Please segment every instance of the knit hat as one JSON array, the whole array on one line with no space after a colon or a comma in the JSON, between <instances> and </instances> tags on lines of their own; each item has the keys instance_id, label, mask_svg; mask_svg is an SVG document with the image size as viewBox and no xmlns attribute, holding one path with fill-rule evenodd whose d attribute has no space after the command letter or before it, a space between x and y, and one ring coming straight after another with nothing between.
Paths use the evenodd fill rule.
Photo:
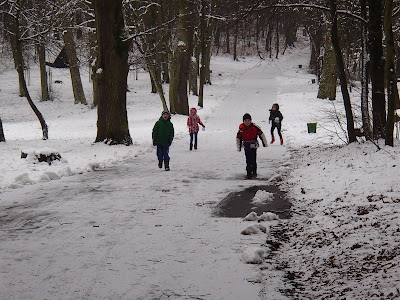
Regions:
<instances>
[{"instance_id":1,"label":"knit hat","mask_svg":"<svg viewBox=\"0 0 400 300\"><path fill-rule=\"evenodd\" d=\"M190 109L190 114L192 114L194 112L195 115L197 113L197 109L193 107L191 108Z\"/></svg>"},{"instance_id":2,"label":"knit hat","mask_svg":"<svg viewBox=\"0 0 400 300\"><path fill-rule=\"evenodd\" d=\"M170 112L167 110L163 110L165 111L162 111L161 115L168 114L170 116L171 116Z\"/></svg>"},{"instance_id":3,"label":"knit hat","mask_svg":"<svg viewBox=\"0 0 400 300\"><path fill-rule=\"evenodd\" d=\"M247 113L243 115L243 121L248 120L246 119L251 120L252 120L251 116L249 116L251 115Z\"/></svg>"}]
</instances>

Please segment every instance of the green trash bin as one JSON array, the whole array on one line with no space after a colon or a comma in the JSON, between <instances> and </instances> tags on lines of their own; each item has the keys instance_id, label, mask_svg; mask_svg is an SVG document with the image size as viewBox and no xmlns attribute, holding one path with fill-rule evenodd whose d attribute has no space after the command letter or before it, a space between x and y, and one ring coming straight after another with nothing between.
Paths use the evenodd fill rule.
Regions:
<instances>
[{"instance_id":1,"label":"green trash bin","mask_svg":"<svg viewBox=\"0 0 400 300\"><path fill-rule=\"evenodd\" d=\"M316 133L317 123L307 123L308 133Z\"/></svg>"}]
</instances>

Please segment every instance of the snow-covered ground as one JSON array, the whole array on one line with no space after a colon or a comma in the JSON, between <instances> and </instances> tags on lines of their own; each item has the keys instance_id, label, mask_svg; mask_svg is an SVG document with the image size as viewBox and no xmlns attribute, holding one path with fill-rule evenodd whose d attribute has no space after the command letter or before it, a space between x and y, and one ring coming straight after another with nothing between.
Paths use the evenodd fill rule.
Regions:
<instances>
[{"instance_id":1,"label":"snow-covered ground","mask_svg":"<svg viewBox=\"0 0 400 300\"><path fill-rule=\"evenodd\" d=\"M151 138L151 130L162 109L158 96L149 93L149 82L147 73L139 73L138 80L129 75L128 118L134 145L130 147L93 144L96 134L96 110L73 104L68 70L53 70L53 80L62 80L61 84L54 84L56 99L51 102L36 102L49 126L49 141L42 141L39 124L25 99L17 96L17 77L14 69L0 73L0 112L7 141L0 144L0 261L0 299L320 299L324 298L375 299L398 297L400 241L399 214L399 145L393 148L368 144L343 145L343 135L338 128L333 112L343 113L342 101L316 100L317 88L305 67L309 57L308 48L300 45L277 60L265 61L250 57L233 63L230 57L213 58L212 86L206 86L205 108L198 111L206 126L206 131L199 134L199 151L189 151L186 117L173 115L176 137L171 149L171 172L159 171ZM218 218L213 216L214 207L230 192L261 184L279 184L292 199L292 219L276 221L275 214L251 215L246 222L241 218ZM258 171L260 180L244 180L244 154L235 150L235 135L243 114L248 111L269 137L268 110L277 101L284 116L283 124L284 146L274 144L258 150ZM48 151L52 149L60 153L63 159L50 165L20 158L20 151ZM38 72L32 68L29 88L34 98L38 97ZM270 200L272 195L261 189L253 200L255 204ZM83 70L82 75L88 100L91 96L88 74ZM308 122L317 122L317 134L307 134ZM190 106L196 106L196 97L190 97Z\"/></svg>"}]
</instances>

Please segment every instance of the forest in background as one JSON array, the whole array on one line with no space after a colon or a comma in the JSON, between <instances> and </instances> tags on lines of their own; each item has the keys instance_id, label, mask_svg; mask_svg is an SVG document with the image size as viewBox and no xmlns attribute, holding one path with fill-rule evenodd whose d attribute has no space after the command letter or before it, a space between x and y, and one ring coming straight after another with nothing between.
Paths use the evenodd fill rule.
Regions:
<instances>
[{"instance_id":1,"label":"forest in background","mask_svg":"<svg viewBox=\"0 0 400 300\"><path fill-rule=\"evenodd\" d=\"M399 119L394 110L400 108L397 84L400 66L399 53L399 31L400 1L388 0L369 0L349 1L339 0L305 1L287 0L273 1L185 0L130 1L114 0L54 0L2 0L0 4L0 28L1 60L6 67L15 67L19 77L19 92L21 97L25 97L40 122L44 139L48 139L48 129L45 119L36 106L29 92L26 82L26 73L30 65L37 64L41 72L41 93L39 101L52 101L50 67L70 67L74 103L97 107L98 114L96 142L105 142L109 144L132 144L128 126L126 109L127 75L131 68L144 68L148 71L153 93L158 93L163 107L174 113L187 115L189 111L188 98L189 93L198 96L198 106L203 107L206 103L203 89L212 84L210 74L212 70L210 63L212 55L231 55L233 60L239 60L242 56L257 55L260 59L279 58L290 47L294 47L299 33L309 38L311 53L308 70L316 76L319 87L318 98L336 100L336 88L340 87L346 114L347 143L356 141L357 137L372 141L384 137L386 145L393 145L393 125ZM87 100L82 87L80 68L90 66L93 85L93 99ZM349 91L353 88L360 88L361 122L356 122ZM0 141L6 141L2 127L0 114ZM167 96L162 87L169 84Z\"/></svg>"}]
</instances>

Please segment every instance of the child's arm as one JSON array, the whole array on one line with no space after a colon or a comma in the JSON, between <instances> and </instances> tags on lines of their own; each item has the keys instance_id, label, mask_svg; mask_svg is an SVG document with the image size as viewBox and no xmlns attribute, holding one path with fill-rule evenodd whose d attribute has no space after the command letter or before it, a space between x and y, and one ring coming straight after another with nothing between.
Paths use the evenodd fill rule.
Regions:
<instances>
[{"instance_id":1,"label":"child's arm","mask_svg":"<svg viewBox=\"0 0 400 300\"><path fill-rule=\"evenodd\" d=\"M152 132L152 136L153 144L155 147L156 143L155 138L156 138L158 129L158 122L156 122L154 126Z\"/></svg>"},{"instance_id":2,"label":"child's arm","mask_svg":"<svg viewBox=\"0 0 400 300\"><path fill-rule=\"evenodd\" d=\"M236 141L237 151L239 151L240 153L242 146L242 139L240 129L237 134Z\"/></svg>"},{"instance_id":3,"label":"child's arm","mask_svg":"<svg viewBox=\"0 0 400 300\"><path fill-rule=\"evenodd\" d=\"M171 122L172 127L170 139L170 143L171 145L174 138L174 127L172 123Z\"/></svg>"},{"instance_id":4,"label":"child's arm","mask_svg":"<svg viewBox=\"0 0 400 300\"><path fill-rule=\"evenodd\" d=\"M257 136L260 138L262 143L264 147L267 147L268 146L266 137L265 136L265 135L259 126L256 125L257 131Z\"/></svg>"},{"instance_id":5,"label":"child's arm","mask_svg":"<svg viewBox=\"0 0 400 300\"><path fill-rule=\"evenodd\" d=\"M198 122L204 129L205 126L200 119L201 118L198 118Z\"/></svg>"}]
</instances>

